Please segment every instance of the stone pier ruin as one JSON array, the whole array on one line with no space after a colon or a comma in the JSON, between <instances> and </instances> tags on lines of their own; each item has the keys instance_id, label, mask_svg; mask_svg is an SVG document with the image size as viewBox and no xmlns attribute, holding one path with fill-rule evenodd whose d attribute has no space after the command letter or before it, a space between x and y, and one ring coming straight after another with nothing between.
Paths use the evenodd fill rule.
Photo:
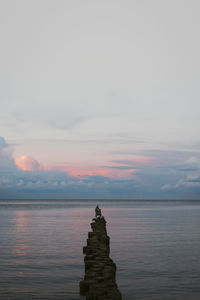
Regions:
<instances>
[{"instance_id":1,"label":"stone pier ruin","mask_svg":"<svg viewBox=\"0 0 200 300\"><path fill-rule=\"evenodd\" d=\"M88 232L87 246L83 247L83 252L85 255L84 259L85 267L85 273L84 280L80 281L80 293L86 296L86 300L121 300L122 298L120 291L118 289L116 282L116 265L113 261L109 256L110 250L110 240L107 234L105 218L101 215L101 211L97 205L95 210L96 216L93 220L91 224L92 232Z\"/></svg>"}]
</instances>

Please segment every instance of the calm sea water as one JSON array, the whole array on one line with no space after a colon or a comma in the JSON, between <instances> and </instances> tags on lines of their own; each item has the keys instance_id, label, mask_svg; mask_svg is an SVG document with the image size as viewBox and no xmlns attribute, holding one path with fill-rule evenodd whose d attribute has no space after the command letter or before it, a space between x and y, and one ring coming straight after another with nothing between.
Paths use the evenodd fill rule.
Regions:
<instances>
[{"instance_id":1,"label":"calm sea water","mask_svg":"<svg viewBox=\"0 0 200 300\"><path fill-rule=\"evenodd\" d=\"M98 202L107 221L107 230L111 240L111 256L117 265L117 282L124 300L145 299L170 299L191 300L200 299L200 202L185 201L99 201ZM85 244L96 202L92 201L62 201L58 200L40 201L10 200L4 201L0 200L0 293L1 299L9 299L13 300L24 299L67 299L71 300L84 299L79 296L79 281L84 277L84 269L82 248Z\"/></svg>"}]
</instances>

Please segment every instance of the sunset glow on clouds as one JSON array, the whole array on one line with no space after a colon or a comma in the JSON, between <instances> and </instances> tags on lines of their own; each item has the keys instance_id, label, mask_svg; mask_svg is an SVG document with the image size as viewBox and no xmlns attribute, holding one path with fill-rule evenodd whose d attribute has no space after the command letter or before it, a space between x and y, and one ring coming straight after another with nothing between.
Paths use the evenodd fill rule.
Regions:
<instances>
[{"instance_id":1,"label":"sunset glow on clouds","mask_svg":"<svg viewBox=\"0 0 200 300\"><path fill-rule=\"evenodd\" d=\"M102 176L112 178L126 178L136 176L136 172L138 172L138 167L141 166L139 167L156 164L152 158L144 156L133 155L130 159L123 159L106 161L104 165L105 166L93 166L87 167L89 166L65 167L61 166L54 168L61 171L66 171L70 176L80 178L86 176Z\"/></svg>"},{"instance_id":2,"label":"sunset glow on clouds","mask_svg":"<svg viewBox=\"0 0 200 300\"><path fill-rule=\"evenodd\" d=\"M28 171L52 171L57 170L55 171L66 172L70 176L76 178L84 178L84 176L101 176L111 178L124 178L135 177L141 167L146 166L157 164L156 163L155 159L147 156L142 155L120 156L120 159L112 160L107 160L102 163L104 165L86 164L77 164L73 166L66 166L61 164L59 165L44 165L39 162L34 158L26 155L22 155L24 156L14 157L15 164L19 170Z\"/></svg>"},{"instance_id":3,"label":"sunset glow on clouds","mask_svg":"<svg viewBox=\"0 0 200 300\"><path fill-rule=\"evenodd\" d=\"M29 156L23 155L25 156L17 157L14 158L16 166L21 170L26 171L35 171L42 170L42 168L40 164L33 158Z\"/></svg>"},{"instance_id":4,"label":"sunset glow on clouds","mask_svg":"<svg viewBox=\"0 0 200 300\"><path fill-rule=\"evenodd\" d=\"M120 170L108 168L104 167L105 168L98 168L92 167L94 168L72 168L66 169L67 172L70 176L80 178L84 178L84 176L101 176L111 178L127 178L133 176L134 169L124 170ZM59 169L62 170L63 170L63 168Z\"/></svg>"},{"instance_id":5,"label":"sunset glow on clouds","mask_svg":"<svg viewBox=\"0 0 200 300\"><path fill-rule=\"evenodd\" d=\"M6 143L5 139L0 137L0 197L23 197L23 195L32 198L36 197L45 198L106 198L154 199L165 198L163 199L186 198L197 199L200 192L200 157L197 153L156 151L151 150L142 155L135 154L117 155L117 159L105 161L105 166L75 167L57 166L44 166L32 157L24 155L19 157L14 157L14 148ZM165 163L163 157L167 158Z\"/></svg>"},{"instance_id":6,"label":"sunset glow on clouds","mask_svg":"<svg viewBox=\"0 0 200 300\"><path fill-rule=\"evenodd\" d=\"M125 178L133 176L133 173L137 171L134 167L128 167L124 166L120 163L114 164L111 165L113 166L103 167L99 167L95 166L91 167L67 167L61 166L57 167L49 166L44 166L40 164L37 160L32 157L24 155L23 156L14 158L15 164L19 170L28 171L46 171L54 171L54 170L62 172L66 172L69 176L77 178L84 178L84 176L102 176L110 178ZM135 159L133 162L136 163Z\"/></svg>"}]
</instances>

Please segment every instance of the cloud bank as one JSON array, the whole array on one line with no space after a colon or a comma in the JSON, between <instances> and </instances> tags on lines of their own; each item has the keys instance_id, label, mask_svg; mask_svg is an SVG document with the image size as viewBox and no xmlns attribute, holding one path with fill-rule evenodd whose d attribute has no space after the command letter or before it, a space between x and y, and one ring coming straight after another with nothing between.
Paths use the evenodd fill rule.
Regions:
<instances>
[{"instance_id":1,"label":"cloud bank","mask_svg":"<svg viewBox=\"0 0 200 300\"><path fill-rule=\"evenodd\" d=\"M14 158L14 151L13 146L9 145L3 137L0 137L0 198L98 198L143 199L200 199L200 153L170 152L146 151L139 156L129 154L130 159L111 160L101 168L105 173L98 172L98 167L95 175L95 167L93 173L88 174L87 170L75 176L61 169L49 169L44 167L32 157L25 156ZM117 170L116 176L110 176L109 170Z\"/></svg>"}]
</instances>

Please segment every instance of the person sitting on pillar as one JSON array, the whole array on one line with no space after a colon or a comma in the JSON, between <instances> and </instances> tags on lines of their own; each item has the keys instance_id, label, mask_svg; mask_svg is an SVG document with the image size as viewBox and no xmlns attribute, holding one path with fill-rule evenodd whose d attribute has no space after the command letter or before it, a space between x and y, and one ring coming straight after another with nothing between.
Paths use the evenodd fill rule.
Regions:
<instances>
[{"instance_id":1,"label":"person sitting on pillar","mask_svg":"<svg viewBox=\"0 0 200 300\"><path fill-rule=\"evenodd\" d=\"M101 218L102 217L101 210L98 205L97 205L95 209L95 214L96 218Z\"/></svg>"}]
</instances>

